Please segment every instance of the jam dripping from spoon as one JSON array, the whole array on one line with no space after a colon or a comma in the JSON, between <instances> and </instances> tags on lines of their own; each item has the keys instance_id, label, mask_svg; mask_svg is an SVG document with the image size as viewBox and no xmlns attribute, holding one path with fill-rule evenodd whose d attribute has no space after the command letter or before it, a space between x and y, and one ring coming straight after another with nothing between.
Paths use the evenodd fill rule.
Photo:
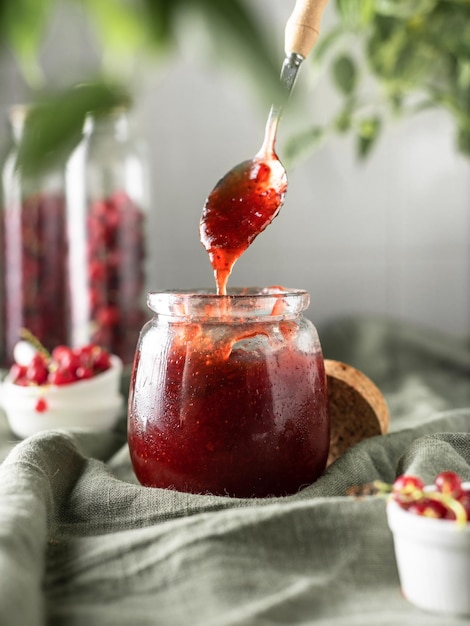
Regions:
<instances>
[{"instance_id":1,"label":"jam dripping from spoon","mask_svg":"<svg viewBox=\"0 0 470 626\"><path fill-rule=\"evenodd\" d=\"M279 212L284 200L287 189L287 173L275 151L276 135L282 109L282 105L272 105L266 126L263 144L257 154L251 159L244 161L233 168L219 181L206 200L200 222L200 240L207 251L214 271L218 294L225 295L228 278L235 262L250 245L257 236L269 225ZM298 67L303 59L300 55L292 54L284 62L281 74L281 83L286 87L287 97L292 89Z\"/></svg>"},{"instance_id":2,"label":"jam dripping from spoon","mask_svg":"<svg viewBox=\"0 0 470 626\"><path fill-rule=\"evenodd\" d=\"M274 219L282 206L287 189L287 174L275 151L276 133L284 103L288 99L294 85L300 65L313 47L319 35L322 15L328 0L297 0L293 11L286 24L284 46L286 54L282 67L280 81L285 90L284 102L271 108L261 149L253 158L242 162L227 173L217 184L207 199L202 212L199 228L201 242L207 251L214 271L218 294L226 295L228 278L234 264L253 241Z\"/></svg>"},{"instance_id":3,"label":"jam dripping from spoon","mask_svg":"<svg viewBox=\"0 0 470 626\"><path fill-rule=\"evenodd\" d=\"M221 179L207 198L200 221L200 240L208 253L214 272L218 294L226 295L227 281L234 264L253 241L274 219L282 206L287 189L287 174L275 151L276 134L284 102L288 99L294 85L299 67L310 51L318 38L322 14L328 0L298 0L286 25L285 34L285 47L286 55L281 70L280 81L285 93L282 103L271 107L261 148L254 158L245 161L236 166Z\"/></svg>"}]
</instances>

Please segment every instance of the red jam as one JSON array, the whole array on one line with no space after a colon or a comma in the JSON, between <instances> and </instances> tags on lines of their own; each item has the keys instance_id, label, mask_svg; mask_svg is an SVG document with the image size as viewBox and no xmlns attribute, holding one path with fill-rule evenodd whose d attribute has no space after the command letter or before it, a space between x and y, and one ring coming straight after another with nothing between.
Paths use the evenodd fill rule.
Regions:
<instances>
[{"instance_id":1,"label":"red jam","mask_svg":"<svg viewBox=\"0 0 470 626\"><path fill-rule=\"evenodd\" d=\"M208 198L204 207L200 224L200 238L209 255L214 271L218 293L226 295L227 281L234 264L256 237L261 232L269 225L278 213L283 201L287 187L287 179L284 169L274 152L241 163L220 180Z\"/></svg>"},{"instance_id":2,"label":"red jam","mask_svg":"<svg viewBox=\"0 0 470 626\"><path fill-rule=\"evenodd\" d=\"M131 385L129 424L129 443L134 471L143 485L193 492L244 497L280 496L293 493L314 481L324 470L329 448L329 433L324 366L318 342L312 336L317 332L307 320L294 319L254 322L249 319L228 322L211 318L209 322L195 323L175 320L168 325L164 314L148 324L143 333L136 357Z\"/></svg>"}]
</instances>

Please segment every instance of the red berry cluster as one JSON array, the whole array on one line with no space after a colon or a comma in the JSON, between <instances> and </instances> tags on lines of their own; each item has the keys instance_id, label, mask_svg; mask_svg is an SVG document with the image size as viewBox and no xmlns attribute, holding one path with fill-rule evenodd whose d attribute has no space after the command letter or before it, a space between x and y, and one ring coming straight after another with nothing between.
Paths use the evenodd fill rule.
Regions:
<instances>
[{"instance_id":1,"label":"red berry cluster","mask_svg":"<svg viewBox=\"0 0 470 626\"><path fill-rule=\"evenodd\" d=\"M95 201L90 204L87 222L88 244L88 294L91 318L94 330L91 340L106 347L127 362L132 362L137 337L144 320L141 299L144 283L144 224L142 210L122 191L117 191L104 199Z\"/></svg>"},{"instance_id":2,"label":"red berry cluster","mask_svg":"<svg viewBox=\"0 0 470 626\"><path fill-rule=\"evenodd\" d=\"M432 489L426 489L422 480L418 477L411 475L401 475L396 479L391 488L392 499L410 513L431 518L455 520L462 522L470 522L470 489L464 486L461 478L453 471L443 471L436 476Z\"/></svg>"},{"instance_id":3,"label":"red berry cluster","mask_svg":"<svg viewBox=\"0 0 470 626\"><path fill-rule=\"evenodd\" d=\"M65 218L65 201L62 194L50 192L34 194L23 199L21 206L7 204L4 208L3 219L0 228L3 232L2 255L4 277L1 296L4 321L0 345L5 351L1 358L5 364L11 364L13 360L13 349L18 339L20 327L25 326L49 349L56 345L67 341L67 330L68 308L65 258L67 253Z\"/></svg>"},{"instance_id":4,"label":"red berry cluster","mask_svg":"<svg viewBox=\"0 0 470 626\"><path fill-rule=\"evenodd\" d=\"M46 352L36 352L28 365L13 364L10 370L10 376L14 384L25 386L64 385L91 378L111 367L110 355L108 351L94 344L75 349L63 345L56 347L49 356Z\"/></svg>"}]
</instances>

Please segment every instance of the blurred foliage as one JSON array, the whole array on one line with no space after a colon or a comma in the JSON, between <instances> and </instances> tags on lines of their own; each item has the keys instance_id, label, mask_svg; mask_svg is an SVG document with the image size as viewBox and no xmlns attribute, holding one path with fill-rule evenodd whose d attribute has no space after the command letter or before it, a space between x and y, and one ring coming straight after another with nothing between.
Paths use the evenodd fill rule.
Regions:
<instances>
[{"instance_id":1,"label":"blurred foliage","mask_svg":"<svg viewBox=\"0 0 470 626\"><path fill-rule=\"evenodd\" d=\"M77 142L86 114L106 110L132 97L125 85L134 84L135 65L124 61L144 56L162 59L176 50L180 42L182 23L186 29L198 22L212 44L214 60L220 63L236 61L267 101L272 101L280 87L279 82L281 43L268 37L266 26L253 11L253 0L0 0L0 51L10 49L14 54L24 77L30 86L37 106L29 118L20 160L24 167L37 167L63 155ZM383 129L391 119L416 113L430 107L445 108L455 123L456 144L463 154L470 157L470 0L332 0L339 19L329 30L324 29L308 63L318 75L326 68L338 94L338 108L325 124L309 126L286 143L283 158L292 160L312 151L331 133L354 134L359 158L370 155ZM39 51L52 16L60 4L74 4L86 15L103 49L101 73L82 85L72 85L55 92L44 81Z\"/></svg>"},{"instance_id":2,"label":"blurred foliage","mask_svg":"<svg viewBox=\"0 0 470 626\"><path fill-rule=\"evenodd\" d=\"M33 100L18 161L22 167L37 169L64 155L64 150L69 150L76 144L86 115L98 109L102 112L130 99L131 95L125 85L134 85L135 59L141 58L161 58L172 53L179 43L180 29L183 19L186 28L198 16L197 25L203 29L214 50L214 59L232 62L238 61L264 98L271 100L280 94L279 74L281 61L275 51L263 25L246 0L221 1L217 0L0 0L0 50L9 49L14 55L24 78L31 88ZM67 3L76 5L84 13L97 36L103 51L103 61L99 76L94 76L85 85L73 85L54 91L44 81L39 59L40 48L51 19L58 7ZM126 63L124 59L133 59L134 63Z\"/></svg>"},{"instance_id":3,"label":"blurred foliage","mask_svg":"<svg viewBox=\"0 0 470 626\"><path fill-rule=\"evenodd\" d=\"M101 80L78 85L59 93L45 95L34 104L26 118L26 124L22 141L19 146L17 157L17 164L27 173L35 173L53 166L59 162L64 162L81 139L86 116L90 114L96 117L104 114L116 107L130 105L130 96L121 86Z\"/></svg>"},{"instance_id":4,"label":"blurred foliage","mask_svg":"<svg viewBox=\"0 0 470 626\"><path fill-rule=\"evenodd\" d=\"M451 115L455 128L456 146L465 156L470 157L470 0L334 0L340 22L328 32L323 31L311 58L317 69L326 68L337 90L339 102L338 109L327 124L308 127L288 141L285 148L286 158L292 160L312 151L331 133L354 133L358 158L364 158L370 154L380 135L381 131L391 119L416 114L431 107L444 108Z\"/></svg>"}]
</instances>

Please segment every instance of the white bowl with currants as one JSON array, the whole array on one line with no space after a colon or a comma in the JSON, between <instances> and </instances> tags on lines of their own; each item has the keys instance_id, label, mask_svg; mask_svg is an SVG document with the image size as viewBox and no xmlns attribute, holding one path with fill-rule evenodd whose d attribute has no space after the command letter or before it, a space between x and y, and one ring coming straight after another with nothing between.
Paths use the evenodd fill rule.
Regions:
<instances>
[{"instance_id":1,"label":"white bowl with currants","mask_svg":"<svg viewBox=\"0 0 470 626\"><path fill-rule=\"evenodd\" d=\"M410 475L402 475L392 484L390 499L387 505L388 523L393 535L397 565L403 594L412 603L422 609L444 614L470 616L470 482L463 482L459 475L451 471L443 471L435 477L434 484L425 486L421 478Z\"/></svg>"},{"instance_id":2,"label":"white bowl with currants","mask_svg":"<svg viewBox=\"0 0 470 626\"><path fill-rule=\"evenodd\" d=\"M112 427L121 413L123 406L123 398L120 392L120 383L123 364L119 358L98 345L91 344L75 349L68 346L57 346L50 354L32 337L27 341L20 341L14 349L14 361L2 385L1 392L1 405L6 414L10 427L14 434L21 438L25 438L40 431L56 428L90 427L99 430L106 430Z\"/></svg>"}]
</instances>

